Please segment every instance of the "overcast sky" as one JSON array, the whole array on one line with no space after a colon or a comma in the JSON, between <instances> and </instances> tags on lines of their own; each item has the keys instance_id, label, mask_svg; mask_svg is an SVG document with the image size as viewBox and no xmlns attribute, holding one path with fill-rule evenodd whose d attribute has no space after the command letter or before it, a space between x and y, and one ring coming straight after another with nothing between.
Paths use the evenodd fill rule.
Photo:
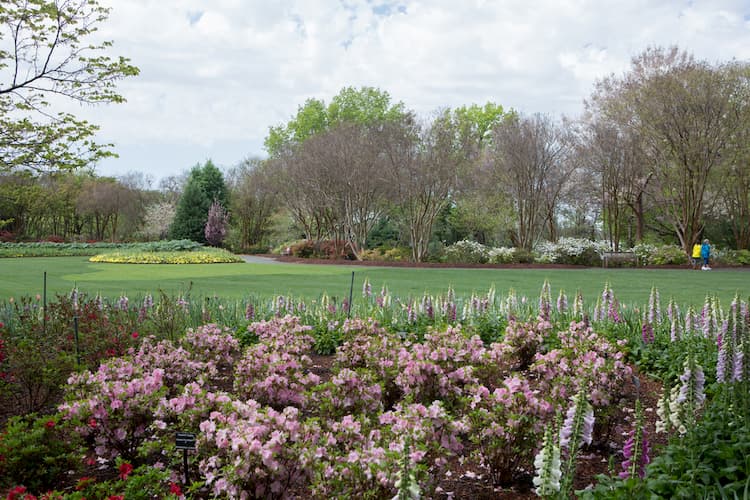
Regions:
<instances>
[{"instance_id":1,"label":"overcast sky","mask_svg":"<svg viewBox=\"0 0 750 500\"><path fill-rule=\"evenodd\" d=\"M76 110L101 126L99 140L113 143L121 158L104 160L96 170L103 175L121 175L133 170L148 173L156 180L179 173L209 158L222 168L231 167L248 156L264 156L263 143L269 126L287 122L308 97L329 100L345 86L375 86L420 114L427 115L437 109L491 101L522 112L578 115L597 78L626 71L631 57L651 45L677 45L709 61L750 60L750 1L734 1L436 0L410 1L346 0L100 0L113 8L109 19L100 29L100 35L115 42L111 54L128 56L142 73L119 86L128 103Z\"/></svg>"}]
</instances>

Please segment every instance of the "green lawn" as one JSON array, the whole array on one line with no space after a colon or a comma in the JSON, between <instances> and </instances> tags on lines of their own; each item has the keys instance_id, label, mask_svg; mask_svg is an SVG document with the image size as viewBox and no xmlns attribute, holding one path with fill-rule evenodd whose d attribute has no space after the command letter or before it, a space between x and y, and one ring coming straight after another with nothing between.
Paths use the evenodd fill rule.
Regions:
<instances>
[{"instance_id":1,"label":"green lawn","mask_svg":"<svg viewBox=\"0 0 750 500\"><path fill-rule=\"evenodd\" d=\"M347 296L352 272L355 271L355 296L360 295L363 279L368 278L376 291L384 284L397 296L420 295L426 291L435 294L443 293L450 284L457 294L484 293L494 284L498 295L505 295L511 287L520 295L536 298L545 279L551 283L554 300L560 287L570 296L580 289L587 302L594 300L601 291L605 282L609 282L619 300L626 304L644 304L653 285L658 288L664 303L672 296L680 304L701 304L707 293L715 294L727 305L736 292L746 299L750 294L750 272L745 270L719 269L707 272L689 270L623 269L420 269L294 264L255 264L149 265L89 263L86 257L51 257L42 258L0 259L0 299L42 293L43 271L48 275L48 294L67 293L76 285L83 292L113 297L123 294L135 297L161 289L169 293L179 293L193 283L193 294L237 299L251 295L289 294L300 297L315 298L325 291L330 295L342 297Z\"/></svg>"}]
</instances>

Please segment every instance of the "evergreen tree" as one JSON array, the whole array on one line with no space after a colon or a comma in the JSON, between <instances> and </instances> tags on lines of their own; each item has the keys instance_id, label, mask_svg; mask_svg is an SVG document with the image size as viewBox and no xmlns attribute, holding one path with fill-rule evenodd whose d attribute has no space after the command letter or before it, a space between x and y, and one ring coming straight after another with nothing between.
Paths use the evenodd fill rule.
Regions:
<instances>
[{"instance_id":1,"label":"evergreen tree","mask_svg":"<svg viewBox=\"0 0 750 500\"><path fill-rule=\"evenodd\" d=\"M222 208L226 209L228 206L228 190L222 173L213 163L210 159L201 167L196 166L193 171L197 177L197 180L206 196L209 201L209 206L214 200L218 201Z\"/></svg>"},{"instance_id":2,"label":"evergreen tree","mask_svg":"<svg viewBox=\"0 0 750 500\"><path fill-rule=\"evenodd\" d=\"M206 237L205 230L211 204L216 200L223 208L228 206L228 191L221 171L213 164L211 160L207 160L203 166L197 165L191 170L186 187L178 202L174 220L170 230L170 236L175 239L187 239L206 244Z\"/></svg>"},{"instance_id":3,"label":"evergreen tree","mask_svg":"<svg viewBox=\"0 0 750 500\"><path fill-rule=\"evenodd\" d=\"M174 220L170 228L170 237L174 239L189 239L201 243L205 242L204 228L208 214L208 209L210 202L199 184L191 177L179 201L177 207Z\"/></svg>"}]
</instances>

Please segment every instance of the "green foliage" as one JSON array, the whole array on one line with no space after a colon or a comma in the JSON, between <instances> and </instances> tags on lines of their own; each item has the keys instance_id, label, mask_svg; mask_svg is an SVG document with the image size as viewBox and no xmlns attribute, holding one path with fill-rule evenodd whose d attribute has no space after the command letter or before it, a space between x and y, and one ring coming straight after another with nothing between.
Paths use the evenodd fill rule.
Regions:
<instances>
[{"instance_id":1,"label":"green foliage","mask_svg":"<svg viewBox=\"0 0 750 500\"><path fill-rule=\"evenodd\" d=\"M15 485L23 485L33 491L44 491L53 488L65 480L69 471L77 469L81 463L78 451L79 442L76 433L71 432L62 425L60 415L40 416L32 413L24 416L12 417L6 424L0 435L0 491Z\"/></svg>"},{"instance_id":2,"label":"green foliage","mask_svg":"<svg viewBox=\"0 0 750 500\"><path fill-rule=\"evenodd\" d=\"M698 498L747 498L746 492L750 473L750 422L738 401L727 400L728 394L722 390L714 394L714 399L694 427L690 428L685 436L672 438L647 467L646 476L643 480L633 479L621 480L605 476L597 476L597 486L590 490L576 492L584 499L669 498L687 499Z\"/></svg>"},{"instance_id":3,"label":"green foliage","mask_svg":"<svg viewBox=\"0 0 750 500\"><path fill-rule=\"evenodd\" d=\"M10 401L27 413L38 411L47 406L56 396L59 389L75 366L75 348L72 339L72 321L68 323L50 312L50 318L46 325L42 320L42 308L39 301L26 297L12 304L12 322L8 322L0 328L0 338L4 345L6 358L1 369L8 374L0 380L0 395Z\"/></svg>"},{"instance_id":4,"label":"green foliage","mask_svg":"<svg viewBox=\"0 0 750 500\"><path fill-rule=\"evenodd\" d=\"M743 249L741 250L729 250L721 252L716 252L715 259L723 264L737 266L735 265L743 266L750 265L750 250Z\"/></svg>"},{"instance_id":5,"label":"green foliage","mask_svg":"<svg viewBox=\"0 0 750 500\"><path fill-rule=\"evenodd\" d=\"M210 206L216 200L224 207L228 207L228 193L222 172L208 159L203 166L197 165L191 170L186 187L177 204L174 220L170 228L170 237L177 239L188 239L202 243L206 243L205 232L205 227Z\"/></svg>"},{"instance_id":6,"label":"green foliage","mask_svg":"<svg viewBox=\"0 0 750 500\"><path fill-rule=\"evenodd\" d=\"M90 256L99 254L105 251L126 250L137 252L165 252L198 251L204 249L203 245L190 240L167 240L143 243L109 243L105 242L87 243L63 243L43 242L21 243L6 243L0 242L0 257L40 257L63 256Z\"/></svg>"},{"instance_id":7,"label":"green foliage","mask_svg":"<svg viewBox=\"0 0 750 500\"><path fill-rule=\"evenodd\" d=\"M177 496L170 491L175 483L171 480L172 472L167 469L159 469L150 465L142 465L133 470L123 478L122 477L98 482L92 481L85 482L80 489L65 496L66 500L84 500L88 498L113 498L118 496L130 500L149 500L157 498L162 499L177 500ZM194 483L189 490L197 490L202 483ZM118 467L126 462L117 460ZM190 492L182 490L183 495Z\"/></svg>"},{"instance_id":8,"label":"green foliage","mask_svg":"<svg viewBox=\"0 0 750 500\"><path fill-rule=\"evenodd\" d=\"M45 0L6 0L0 7L0 26L13 26L13 36L8 38L3 30L0 37L6 50L0 50L0 68L9 68L3 74L7 81L0 81L0 171L11 171L21 168L28 168L39 171L49 169L77 169L94 163L101 158L112 155L108 145L96 144L93 139L98 127L69 113L53 111L50 96L63 96L77 102L90 104L123 102L124 98L116 92L116 82L125 77L138 75L139 70L122 57L112 58L106 54L112 44L108 41L93 43L89 40L109 15L109 9L99 5L96 0L68 2Z\"/></svg>"},{"instance_id":9,"label":"green foliage","mask_svg":"<svg viewBox=\"0 0 750 500\"><path fill-rule=\"evenodd\" d=\"M380 247L360 252L360 259L367 261L369 260L374 261L397 262L408 262L411 256L411 249L407 247Z\"/></svg>"},{"instance_id":10,"label":"green foliage","mask_svg":"<svg viewBox=\"0 0 750 500\"><path fill-rule=\"evenodd\" d=\"M340 123L370 124L397 119L407 114L403 103L392 104L390 95L386 92L373 87L362 87L358 89L351 87L345 87L333 98L327 107L324 101L316 99L308 99L303 105L298 107L296 115L285 125L270 127L268 136L263 143L271 158L277 156L290 147L302 143L309 138Z\"/></svg>"},{"instance_id":11,"label":"green foliage","mask_svg":"<svg viewBox=\"0 0 750 500\"><path fill-rule=\"evenodd\" d=\"M177 239L187 239L203 243L205 240L204 228L208 215L208 209L210 205L210 201L198 182L191 177L178 203L176 210L175 217L170 228L170 237Z\"/></svg>"}]
</instances>

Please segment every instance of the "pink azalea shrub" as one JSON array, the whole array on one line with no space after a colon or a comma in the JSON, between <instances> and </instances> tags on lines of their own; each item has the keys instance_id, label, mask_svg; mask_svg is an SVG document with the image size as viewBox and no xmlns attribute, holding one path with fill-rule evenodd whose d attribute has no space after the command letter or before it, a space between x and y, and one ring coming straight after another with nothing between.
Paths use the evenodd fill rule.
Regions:
<instances>
[{"instance_id":1,"label":"pink azalea shrub","mask_svg":"<svg viewBox=\"0 0 750 500\"><path fill-rule=\"evenodd\" d=\"M240 354L240 346L238 341L232 334L231 330L226 327L223 328L215 324L208 324L192 329L188 329L182 341L182 345L192 354L195 359L211 362L221 369L231 367Z\"/></svg>"},{"instance_id":2,"label":"pink azalea shrub","mask_svg":"<svg viewBox=\"0 0 750 500\"><path fill-rule=\"evenodd\" d=\"M366 330L342 344L337 350L333 367L334 371L338 371L344 368L356 369L363 368L373 372L383 386L383 402L385 408L389 408L402 397L401 389L396 385L395 380L400 371L399 358L398 354L404 343L397 336L391 333L384 333L380 335L371 335Z\"/></svg>"},{"instance_id":3,"label":"pink azalea shrub","mask_svg":"<svg viewBox=\"0 0 750 500\"><path fill-rule=\"evenodd\" d=\"M315 498L391 498L396 491L395 484L395 473L398 468L399 452L390 449L383 433L372 418L364 414L346 415L340 419L325 419L320 422L324 428L314 454L316 460L315 475L310 489Z\"/></svg>"},{"instance_id":4,"label":"pink azalea shrub","mask_svg":"<svg viewBox=\"0 0 750 500\"><path fill-rule=\"evenodd\" d=\"M306 397L305 393L320 382L320 377L309 370L313 363L309 356L277 351L262 343L251 347L235 366L234 377L234 390L237 397L254 399L260 403L280 408L291 405L302 407L305 403Z\"/></svg>"},{"instance_id":5,"label":"pink azalea shrub","mask_svg":"<svg viewBox=\"0 0 750 500\"><path fill-rule=\"evenodd\" d=\"M426 404L439 399L449 406L454 406L465 393L466 387L477 383L473 365L481 362L485 351L482 341L478 336L467 338L459 328L448 327L445 331L432 331L425 335L425 341L421 344L406 345L399 350L398 357L399 372L395 380L396 384L406 396L417 402Z\"/></svg>"},{"instance_id":6,"label":"pink azalea shrub","mask_svg":"<svg viewBox=\"0 0 750 500\"><path fill-rule=\"evenodd\" d=\"M632 370L625 362L625 356L619 347L597 334L586 324L573 322L569 329L558 333L562 346L543 355L538 354L530 370L539 378L538 388L555 405L564 407L568 398L584 388L594 408L596 416L595 437L597 441L606 440L613 428L614 413L611 407L623 397L625 387L632 382ZM625 344L623 339L618 344Z\"/></svg>"},{"instance_id":7,"label":"pink azalea shrub","mask_svg":"<svg viewBox=\"0 0 750 500\"><path fill-rule=\"evenodd\" d=\"M511 483L516 472L521 468L530 469L536 448L543 433L543 425L553 410L552 405L540 398L537 391L532 390L528 380L518 375L507 377L494 391L482 385L473 387L468 403L468 415L471 425L470 439L477 447L475 453L483 464L489 468L494 484L507 485Z\"/></svg>"},{"instance_id":8,"label":"pink azalea shrub","mask_svg":"<svg viewBox=\"0 0 750 500\"><path fill-rule=\"evenodd\" d=\"M309 371L312 365L310 357L304 353L310 350L314 342L314 338L306 333L311 327L301 325L298 317L286 316L268 321L256 322L248 326L248 330L258 335L259 343L250 347L234 367L234 388L236 395L242 398L251 398L262 404L270 405L279 409L289 405L301 407L305 404L305 393L320 382L320 377Z\"/></svg>"},{"instance_id":9,"label":"pink azalea shrub","mask_svg":"<svg viewBox=\"0 0 750 500\"><path fill-rule=\"evenodd\" d=\"M107 459L113 459L118 456L128 459L134 459L141 444L152 435L153 411L167 391L164 382L164 369L156 368L150 371L124 360L114 359L100 366L99 370L93 373L88 371L71 375L65 388L66 402L58 407L64 419L72 421L78 434L93 442L95 455Z\"/></svg>"},{"instance_id":10,"label":"pink azalea shrub","mask_svg":"<svg viewBox=\"0 0 750 500\"><path fill-rule=\"evenodd\" d=\"M433 401L430 405L398 403L393 410L382 414L378 419L389 450L399 453L408 453L409 468L414 471L421 487L429 492L435 487L434 481L442 476L450 457L461 453L465 447L462 442L469 429L469 425L465 420L452 417L441 401ZM395 474L398 469L398 461L392 465L390 470Z\"/></svg>"},{"instance_id":11,"label":"pink azalea shrub","mask_svg":"<svg viewBox=\"0 0 750 500\"><path fill-rule=\"evenodd\" d=\"M131 349L129 353L134 365L147 369L159 368L163 370L165 384L170 388L199 379L216 377L218 373L216 365L209 360L201 360L182 347L176 346L169 340L156 341L154 337L144 338L138 350Z\"/></svg>"},{"instance_id":12,"label":"pink azalea shrub","mask_svg":"<svg viewBox=\"0 0 750 500\"><path fill-rule=\"evenodd\" d=\"M315 460L313 443L319 441L320 429L314 421L300 421L300 411L290 406L280 412L251 400L246 402L235 400L225 404L221 411L215 411L200 424L199 445L201 456L199 469L213 495L234 498L294 498L310 484Z\"/></svg>"},{"instance_id":13,"label":"pink azalea shrub","mask_svg":"<svg viewBox=\"0 0 750 500\"><path fill-rule=\"evenodd\" d=\"M315 341L313 337L305 332L312 330L311 326L302 325L299 318L295 316L287 315L286 316L273 318L268 321L263 321L251 323L247 328L249 332L257 335L260 343L268 346L271 350L291 353L296 354L307 352L311 349Z\"/></svg>"},{"instance_id":14,"label":"pink azalea shrub","mask_svg":"<svg viewBox=\"0 0 750 500\"><path fill-rule=\"evenodd\" d=\"M332 376L330 380L313 388L307 400L309 411L324 415L330 418L335 418L353 414L377 414L383 411L383 389L373 373L366 369L361 368L355 371L345 367Z\"/></svg>"},{"instance_id":15,"label":"pink azalea shrub","mask_svg":"<svg viewBox=\"0 0 750 500\"><path fill-rule=\"evenodd\" d=\"M586 384L586 391L595 407L605 407L611 404L612 400L620 395L625 384L631 381L632 369L626 365L624 354L617 346L594 332L590 326L573 322L569 329L558 333L562 346L545 354L537 354L531 369L540 379L539 388L542 392L547 393L553 402L563 406L568 398L579 391L581 384Z\"/></svg>"}]
</instances>

